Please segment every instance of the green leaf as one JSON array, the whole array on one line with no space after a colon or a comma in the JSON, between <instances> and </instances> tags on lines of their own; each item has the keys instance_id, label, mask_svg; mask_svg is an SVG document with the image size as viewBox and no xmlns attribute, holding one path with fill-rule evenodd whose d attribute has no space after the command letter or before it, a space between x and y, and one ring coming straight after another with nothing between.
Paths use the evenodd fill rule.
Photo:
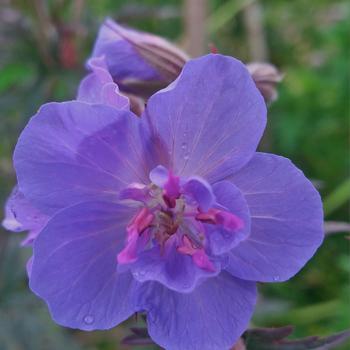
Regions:
<instances>
[{"instance_id":1,"label":"green leaf","mask_svg":"<svg viewBox=\"0 0 350 350\"><path fill-rule=\"evenodd\" d=\"M18 63L11 63L2 68L0 76L0 94L13 86L21 84L29 78L31 78L34 74L34 70L32 67Z\"/></svg>"},{"instance_id":2,"label":"green leaf","mask_svg":"<svg viewBox=\"0 0 350 350\"><path fill-rule=\"evenodd\" d=\"M325 216L329 215L350 199L350 178L349 178L339 186L331 193L325 198L324 203L324 212Z\"/></svg>"},{"instance_id":3,"label":"green leaf","mask_svg":"<svg viewBox=\"0 0 350 350\"><path fill-rule=\"evenodd\" d=\"M232 20L242 9L250 4L256 0L232 0L224 3L209 17L208 22L208 29L210 33L214 33L223 27L228 23L232 21Z\"/></svg>"}]
</instances>

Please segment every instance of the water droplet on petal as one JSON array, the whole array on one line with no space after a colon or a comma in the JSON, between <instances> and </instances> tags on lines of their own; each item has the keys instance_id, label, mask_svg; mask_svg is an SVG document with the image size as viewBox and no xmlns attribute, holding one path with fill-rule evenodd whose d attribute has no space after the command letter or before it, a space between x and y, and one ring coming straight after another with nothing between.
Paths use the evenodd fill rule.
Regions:
<instances>
[{"instance_id":1,"label":"water droplet on petal","mask_svg":"<svg viewBox=\"0 0 350 350\"><path fill-rule=\"evenodd\" d=\"M277 276L277 275L273 277L274 282L275 281L279 281L280 280L280 276Z\"/></svg>"},{"instance_id":2,"label":"water droplet on petal","mask_svg":"<svg viewBox=\"0 0 350 350\"><path fill-rule=\"evenodd\" d=\"M187 289L191 287L191 283L187 281L183 283L183 288Z\"/></svg>"},{"instance_id":3,"label":"water droplet on petal","mask_svg":"<svg viewBox=\"0 0 350 350\"><path fill-rule=\"evenodd\" d=\"M215 234L214 236L213 234L212 240L216 241L217 242L221 242L222 240L222 239L219 235Z\"/></svg>"},{"instance_id":4,"label":"water droplet on petal","mask_svg":"<svg viewBox=\"0 0 350 350\"><path fill-rule=\"evenodd\" d=\"M94 321L94 317L92 315L88 315L84 317L84 323L88 325L91 325Z\"/></svg>"},{"instance_id":5,"label":"water droplet on petal","mask_svg":"<svg viewBox=\"0 0 350 350\"><path fill-rule=\"evenodd\" d=\"M181 144L181 147L184 151L187 147L187 142L186 144L185 142Z\"/></svg>"},{"instance_id":6,"label":"water droplet on petal","mask_svg":"<svg viewBox=\"0 0 350 350\"><path fill-rule=\"evenodd\" d=\"M142 279L146 274L146 272L142 270L141 271L137 271L133 273L133 275L136 279L140 279L138 278Z\"/></svg>"}]
</instances>

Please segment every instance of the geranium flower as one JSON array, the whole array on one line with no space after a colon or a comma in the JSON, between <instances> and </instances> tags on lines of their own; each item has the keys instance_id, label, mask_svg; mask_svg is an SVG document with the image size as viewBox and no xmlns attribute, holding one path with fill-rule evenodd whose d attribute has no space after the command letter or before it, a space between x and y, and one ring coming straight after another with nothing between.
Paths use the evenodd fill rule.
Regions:
<instances>
[{"instance_id":1,"label":"geranium flower","mask_svg":"<svg viewBox=\"0 0 350 350\"><path fill-rule=\"evenodd\" d=\"M285 281L299 271L315 252L323 238L323 220L321 200L313 186L289 160L272 154L257 153L256 148L264 130L266 121L266 105L245 66L235 59L220 55L208 55L188 62L177 80L151 97L141 119L126 109L99 103L95 104L78 101L45 104L31 120L19 138L14 157L19 189L31 204L50 219L34 242L30 282L31 289L47 302L53 319L61 325L85 330L110 329L137 312L146 312L149 334L160 346L171 350L228 349L245 330L252 315L256 298L256 282Z\"/></svg>"}]
</instances>

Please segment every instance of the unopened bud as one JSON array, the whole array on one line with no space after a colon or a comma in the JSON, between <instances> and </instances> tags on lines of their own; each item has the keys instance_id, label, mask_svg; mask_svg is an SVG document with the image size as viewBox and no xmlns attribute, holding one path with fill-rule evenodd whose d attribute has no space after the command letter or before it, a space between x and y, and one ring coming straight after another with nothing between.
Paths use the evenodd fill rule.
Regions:
<instances>
[{"instance_id":1,"label":"unopened bud","mask_svg":"<svg viewBox=\"0 0 350 350\"><path fill-rule=\"evenodd\" d=\"M135 95L127 93L125 93L123 94L129 98L130 106L130 110L138 116L141 116L145 108L145 103L144 99Z\"/></svg>"},{"instance_id":2,"label":"unopened bud","mask_svg":"<svg viewBox=\"0 0 350 350\"><path fill-rule=\"evenodd\" d=\"M120 88L126 92L132 93L141 97L147 98L157 91L165 87L171 82L176 79L185 63L189 58L184 52L168 41L158 36L124 27L109 19L107 19L102 26L94 49L93 56L105 55L111 75Z\"/></svg>"},{"instance_id":3,"label":"unopened bud","mask_svg":"<svg viewBox=\"0 0 350 350\"><path fill-rule=\"evenodd\" d=\"M255 62L257 63L250 63L246 65L247 68L251 75L257 87L261 93L267 103L276 100L278 96L277 90L276 88L278 83L282 81L283 76L274 65L267 63L261 63Z\"/></svg>"},{"instance_id":4,"label":"unopened bud","mask_svg":"<svg viewBox=\"0 0 350 350\"><path fill-rule=\"evenodd\" d=\"M239 339L235 345L232 349L233 350L246 350L246 347L242 338L239 338Z\"/></svg>"},{"instance_id":5,"label":"unopened bud","mask_svg":"<svg viewBox=\"0 0 350 350\"><path fill-rule=\"evenodd\" d=\"M108 18L101 27L94 49L92 56L104 56L108 67L109 72L123 93L136 98L137 97L145 101L156 92L166 87L179 76L184 65L189 60L189 56L182 50L161 37L122 26ZM276 99L277 95L276 84L282 80L283 76L273 65L266 63L251 63L246 66L267 103ZM139 113L144 107L141 100L135 100L131 102L131 107ZM217 52L217 49L213 47L212 51Z\"/></svg>"}]
</instances>

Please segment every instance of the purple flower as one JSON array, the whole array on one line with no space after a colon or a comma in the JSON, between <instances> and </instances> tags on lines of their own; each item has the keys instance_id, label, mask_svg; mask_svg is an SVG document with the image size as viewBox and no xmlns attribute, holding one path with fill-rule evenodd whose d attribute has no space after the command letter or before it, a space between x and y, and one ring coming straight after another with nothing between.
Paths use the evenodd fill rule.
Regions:
<instances>
[{"instance_id":1,"label":"purple flower","mask_svg":"<svg viewBox=\"0 0 350 350\"><path fill-rule=\"evenodd\" d=\"M219 55L209 55L188 62L177 80L150 98L143 116L139 118L128 110L104 104L94 104L78 101L45 104L29 123L21 135L15 150L14 161L20 191L31 204L50 219L35 241L30 276L30 288L47 302L54 321L64 326L86 330L107 329L115 326L137 312L146 312L149 333L155 342L169 350L228 349L244 331L252 315L256 298L256 282L285 281L299 271L315 252L323 238L323 218L320 198L313 186L289 160L271 154L255 153L266 124L265 102L243 64L232 58Z\"/></svg>"},{"instance_id":2,"label":"purple flower","mask_svg":"<svg viewBox=\"0 0 350 350\"><path fill-rule=\"evenodd\" d=\"M94 47L92 57L96 57L105 56L108 68L114 80L124 92L133 93L140 96L148 98L152 93L166 86L171 82L176 79L185 63L189 58L184 52L166 40L158 36L124 27L110 19L106 19L101 27Z\"/></svg>"},{"instance_id":3,"label":"purple flower","mask_svg":"<svg viewBox=\"0 0 350 350\"><path fill-rule=\"evenodd\" d=\"M92 72L85 77L81 82L79 86L77 100L94 104L99 103L108 105L122 109L129 109L129 101L127 97L119 93L119 87L114 81L107 67L104 56L91 58L88 62L87 65Z\"/></svg>"},{"instance_id":4,"label":"purple flower","mask_svg":"<svg viewBox=\"0 0 350 350\"><path fill-rule=\"evenodd\" d=\"M276 85L283 80L283 75L278 71L276 67L269 63L253 62L255 63L250 63L246 65L246 66L252 77L257 87L263 96L266 102L272 102L276 100L278 96Z\"/></svg>"}]
</instances>

